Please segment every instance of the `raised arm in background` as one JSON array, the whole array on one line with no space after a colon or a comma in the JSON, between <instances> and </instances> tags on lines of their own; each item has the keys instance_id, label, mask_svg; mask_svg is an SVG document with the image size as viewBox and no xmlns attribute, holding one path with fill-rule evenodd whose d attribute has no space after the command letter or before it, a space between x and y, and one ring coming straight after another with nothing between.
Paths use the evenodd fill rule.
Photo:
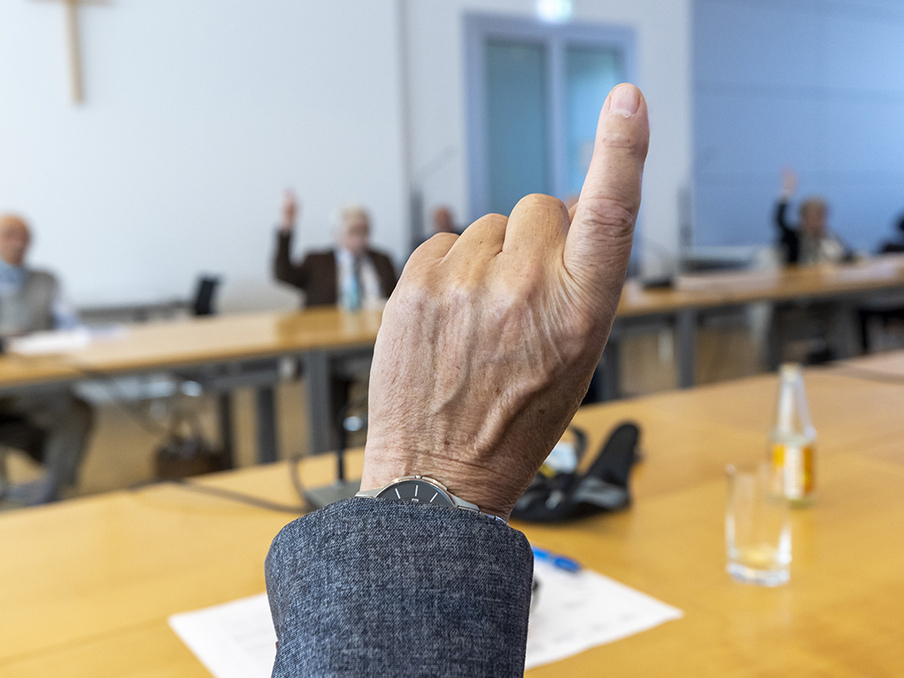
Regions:
<instances>
[{"instance_id":1,"label":"raised arm in background","mask_svg":"<svg viewBox=\"0 0 904 678\"><path fill-rule=\"evenodd\" d=\"M277 241L277 247L273 263L273 273L276 280L304 289L308 283L307 279L309 272L302 261L301 265L291 262L291 244L299 210L299 205L292 190L288 188L284 195L281 211Z\"/></svg>"},{"instance_id":2,"label":"raised arm in background","mask_svg":"<svg viewBox=\"0 0 904 678\"><path fill-rule=\"evenodd\" d=\"M800 235L797 228L788 223L787 214L789 203L795 192L798 184L797 176L793 169L785 168L782 172L782 189L775 210L775 223L779 231L779 243L783 250L784 261L788 264L797 264L800 257Z\"/></svg>"}]
</instances>

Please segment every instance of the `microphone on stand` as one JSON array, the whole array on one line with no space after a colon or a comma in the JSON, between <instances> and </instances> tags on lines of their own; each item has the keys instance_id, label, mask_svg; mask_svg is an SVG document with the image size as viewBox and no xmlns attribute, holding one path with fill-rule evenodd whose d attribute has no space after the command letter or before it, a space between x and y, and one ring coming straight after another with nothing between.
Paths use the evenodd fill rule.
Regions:
<instances>
[{"instance_id":1,"label":"microphone on stand","mask_svg":"<svg viewBox=\"0 0 904 678\"><path fill-rule=\"evenodd\" d=\"M366 401L357 400L342 407L335 421L337 446L335 451L336 457L336 479L332 484L321 487L305 490L305 498L314 508L321 508L342 499L353 497L360 490L360 479L354 480L346 480L345 452L347 445L348 434L366 430L367 426ZM354 411L363 405L365 409L359 412Z\"/></svg>"}]
</instances>

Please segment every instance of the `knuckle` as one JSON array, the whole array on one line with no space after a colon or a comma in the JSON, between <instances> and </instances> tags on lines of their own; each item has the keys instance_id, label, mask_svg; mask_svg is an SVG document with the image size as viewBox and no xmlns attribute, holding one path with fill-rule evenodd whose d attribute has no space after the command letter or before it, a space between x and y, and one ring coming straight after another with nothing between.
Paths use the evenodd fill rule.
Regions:
<instances>
[{"instance_id":1,"label":"knuckle","mask_svg":"<svg viewBox=\"0 0 904 678\"><path fill-rule=\"evenodd\" d=\"M469 226L467 230L471 239L477 237L498 238L503 236L507 226L508 218L498 214L489 214L480 218Z\"/></svg>"},{"instance_id":2,"label":"knuckle","mask_svg":"<svg viewBox=\"0 0 904 678\"><path fill-rule=\"evenodd\" d=\"M508 218L500 214L495 213L491 213L478 218L471 226L471 228L477 227L496 228L504 228L507 224Z\"/></svg>"},{"instance_id":3,"label":"knuckle","mask_svg":"<svg viewBox=\"0 0 904 678\"><path fill-rule=\"evenodd\" d=\"M392 317L398 315L405 317L417 316L424 313L434 297L432 286L428 276L420 272L406 271L387 303L384 312L384 317Z\"/></svg>"},{"instance_id":4,"label":"knuckle","mask_svg":"<svg viewBox=\"0 0 904 678\"><path fill-rule=\"evenodd\" d=\"M519 201L518 206L530 209L530 210L561 211L565 209L561 200L552 196L538 193L534 193L526 196Z\"/></svg>"},{"instance_id":5,"label":"knuckle","mask_svg":"<svg viewBox=\"0 0 904 678\"><path fill-rule=\"evenodd\" d=\"M478 295L478 289L471 281L465 280L456 280L448 284L446 288L447 303L451 306L457 308L466 308L474 304Z\"/></svg>"},{"instance_id":6,"label":"knuckle","mask_svg":"<svg viewBox=\"0 0 904 678\"><path fill-rule=\"evenodd\" d=\"M437 233L430 237L415 250L412 256L418 255L418 257L429 256L438 251L448 250L460 236L453 233Z\"/></svg>"}]
</instances>

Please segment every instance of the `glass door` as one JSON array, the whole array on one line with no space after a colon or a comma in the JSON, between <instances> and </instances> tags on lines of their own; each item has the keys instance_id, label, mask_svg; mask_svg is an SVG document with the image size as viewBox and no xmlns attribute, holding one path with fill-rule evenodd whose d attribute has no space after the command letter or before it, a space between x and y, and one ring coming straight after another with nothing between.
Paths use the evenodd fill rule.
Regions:
<instances>
[{"instance_id":1,"label":"glass door","mask_svg":"<svg viewBox=\"0 0 904 678\"><path fill-rule=\"evenodd\" d=\"M542 43L494 38L487 41L485 49L485 76L484 83L486 107L487 141L486 151L488 211L508 214L520 198L531 192L549 193L554 190L549 156L548 117L547 47Z\"/></svg>"},{"instance_id":2,"label":"glass door","mask_svg":"<svg viewBox=\"0 0 904 678\"><path fill-rule=\"evenodd\" d=\"M608 26L556 25L489 15L468 15L465 20L468 62L468 102L470 215L472 219L489 212L508 214L519 199L527 194L537 192L554 195L564 200L579 193L590 161L600 108L609 90L620 82L633 79L634 38L632 30Z\"/></svg>"},{"instance_id":3,"label":"glass door","mask_svg":"<svg viewBox=\"0 0 904 678\"><path fill-rule=\"evenodd\" d=\"M565 191L566 196L579 194L590 163L601 105L610 90L616 85L626 80L623 51L617 47L569 46L565 48L565 122L566 126Z\"/></svg>"}]
</instances>

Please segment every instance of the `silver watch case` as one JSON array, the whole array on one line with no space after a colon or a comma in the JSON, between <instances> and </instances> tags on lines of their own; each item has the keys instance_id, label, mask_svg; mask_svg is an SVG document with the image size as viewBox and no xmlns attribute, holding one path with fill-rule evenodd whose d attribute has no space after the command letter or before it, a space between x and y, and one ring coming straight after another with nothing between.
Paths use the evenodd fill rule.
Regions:
<instances>
[{"instance_id":1,"label":"silver watch case","mask_svg":"<svg viewBox=\"0 0 904 678\"><path fill-rule=\"evenodd\" d=\"M507 524L505 520L498 516L481 511L476 504L463 500L450 492L443 484L432 478L419 475L410 475L397 478L383 488L375 488L359 492L354 496L366 498L382 498L390 500L437 505L451 507L484 515ZM417 497L422 487L425 491L422 497ZM409 496L411 488L415 489L413 495Z\"/></svg>"}]
</instances>

